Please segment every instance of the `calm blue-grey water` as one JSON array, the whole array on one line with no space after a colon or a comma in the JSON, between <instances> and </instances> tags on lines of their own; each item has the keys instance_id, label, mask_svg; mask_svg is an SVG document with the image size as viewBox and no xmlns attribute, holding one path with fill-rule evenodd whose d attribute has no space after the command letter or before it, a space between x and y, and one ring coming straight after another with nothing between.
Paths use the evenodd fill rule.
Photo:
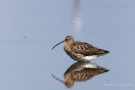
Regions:
<instances>
[{"instance_id":1,"label":"calm blue-grey water","mask_svg":"<svg viewBox=\"0 0 135 90\"><path fill-rule=\"evenodd\" d=\"M63 79L63 75L67 68L75 62L71 58L67 56L63 49L63 44L60 45L52 51L51 49L55 44L64 39L66 35L73 35L76 40L84 41L92 44L95 46L109 50L110 54L106 55L95 60L93 62L97 64L110 70L109 72L96 76L89 80L85 82L79 82L74 85L71 90L108 90L135 90L135 70L134 72L135 64L135 56L134 52L135 48L135 1L133 0L81 0L81 10L82 30L78 32L74 30L73 21L73 0L0 0L0 90L63 90L67 90L67 88L62 84L54 79L51 75L53 74L62 79Z\"/></svg>"}]
</instances>

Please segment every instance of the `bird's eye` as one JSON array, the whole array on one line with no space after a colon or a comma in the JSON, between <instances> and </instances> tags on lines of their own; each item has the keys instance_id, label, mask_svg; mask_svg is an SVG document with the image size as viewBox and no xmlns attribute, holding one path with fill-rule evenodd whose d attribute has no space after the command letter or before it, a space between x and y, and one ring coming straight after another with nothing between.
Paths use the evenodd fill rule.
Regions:
<instances>
[{"instance_id":1,"label":"bird's eye","mask_svg":"<svg viewBox=\"0 0 135 90\"><path fill-rule=\"evenodd\" d=\"M67 37L65 40L66 41L68 41Z\"/></svg>"}]
</instances>

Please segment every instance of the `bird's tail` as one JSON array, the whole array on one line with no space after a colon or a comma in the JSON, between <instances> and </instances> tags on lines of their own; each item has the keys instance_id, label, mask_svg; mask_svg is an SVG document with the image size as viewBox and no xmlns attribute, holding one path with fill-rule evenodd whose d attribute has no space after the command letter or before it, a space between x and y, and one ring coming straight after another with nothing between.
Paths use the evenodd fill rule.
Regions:
<instances>
[{"instance_id":1,"label":"bird's tail","mask_svg":"<svg viewBox=\"0 0 135 90\"><path fill-rule=\"evenodd\" d=\"M100 49L99 50L100 56L105 55L109 53L111 52L106 50Z\"/></svg>"}]
</instances>

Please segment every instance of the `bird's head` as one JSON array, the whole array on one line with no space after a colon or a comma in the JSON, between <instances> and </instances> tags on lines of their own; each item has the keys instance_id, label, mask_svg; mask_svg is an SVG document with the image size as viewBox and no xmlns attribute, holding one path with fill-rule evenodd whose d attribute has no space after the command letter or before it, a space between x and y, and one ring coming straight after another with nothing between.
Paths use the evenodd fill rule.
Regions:
<instances>
[{"instance_id":1,"label":"bird's head","mask_svg":"<svg viewBox=\"0 0 135 90\"><path fill-rule=\"evenodd\" d=\"M67 36L66 36L64 40L56 44L52 49L53 49L60 44L64 42L69 43L73 43L74 42L74 38L70 35L69 35Z\"/></svg>"}]
</instances>

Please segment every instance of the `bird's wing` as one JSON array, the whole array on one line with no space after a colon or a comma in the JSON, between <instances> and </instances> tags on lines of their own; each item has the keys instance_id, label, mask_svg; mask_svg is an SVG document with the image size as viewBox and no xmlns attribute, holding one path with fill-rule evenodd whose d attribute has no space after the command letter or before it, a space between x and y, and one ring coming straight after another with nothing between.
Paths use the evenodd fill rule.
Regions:
<instances>
[{"instance_id":1,"label":"bird's wing","mask_svg":"<svg viewBox=\"0 0 135 90\"><path fill-rule=\"evenodd\" d=\"M72 47L72 51L73 51L78 54L83 54L84 56L95 55L101 54L100 51L101 53L101 49L99 49L90 44L84 42L80 42L78 41L74 43Z\"/></svg>"}]
</instances>

